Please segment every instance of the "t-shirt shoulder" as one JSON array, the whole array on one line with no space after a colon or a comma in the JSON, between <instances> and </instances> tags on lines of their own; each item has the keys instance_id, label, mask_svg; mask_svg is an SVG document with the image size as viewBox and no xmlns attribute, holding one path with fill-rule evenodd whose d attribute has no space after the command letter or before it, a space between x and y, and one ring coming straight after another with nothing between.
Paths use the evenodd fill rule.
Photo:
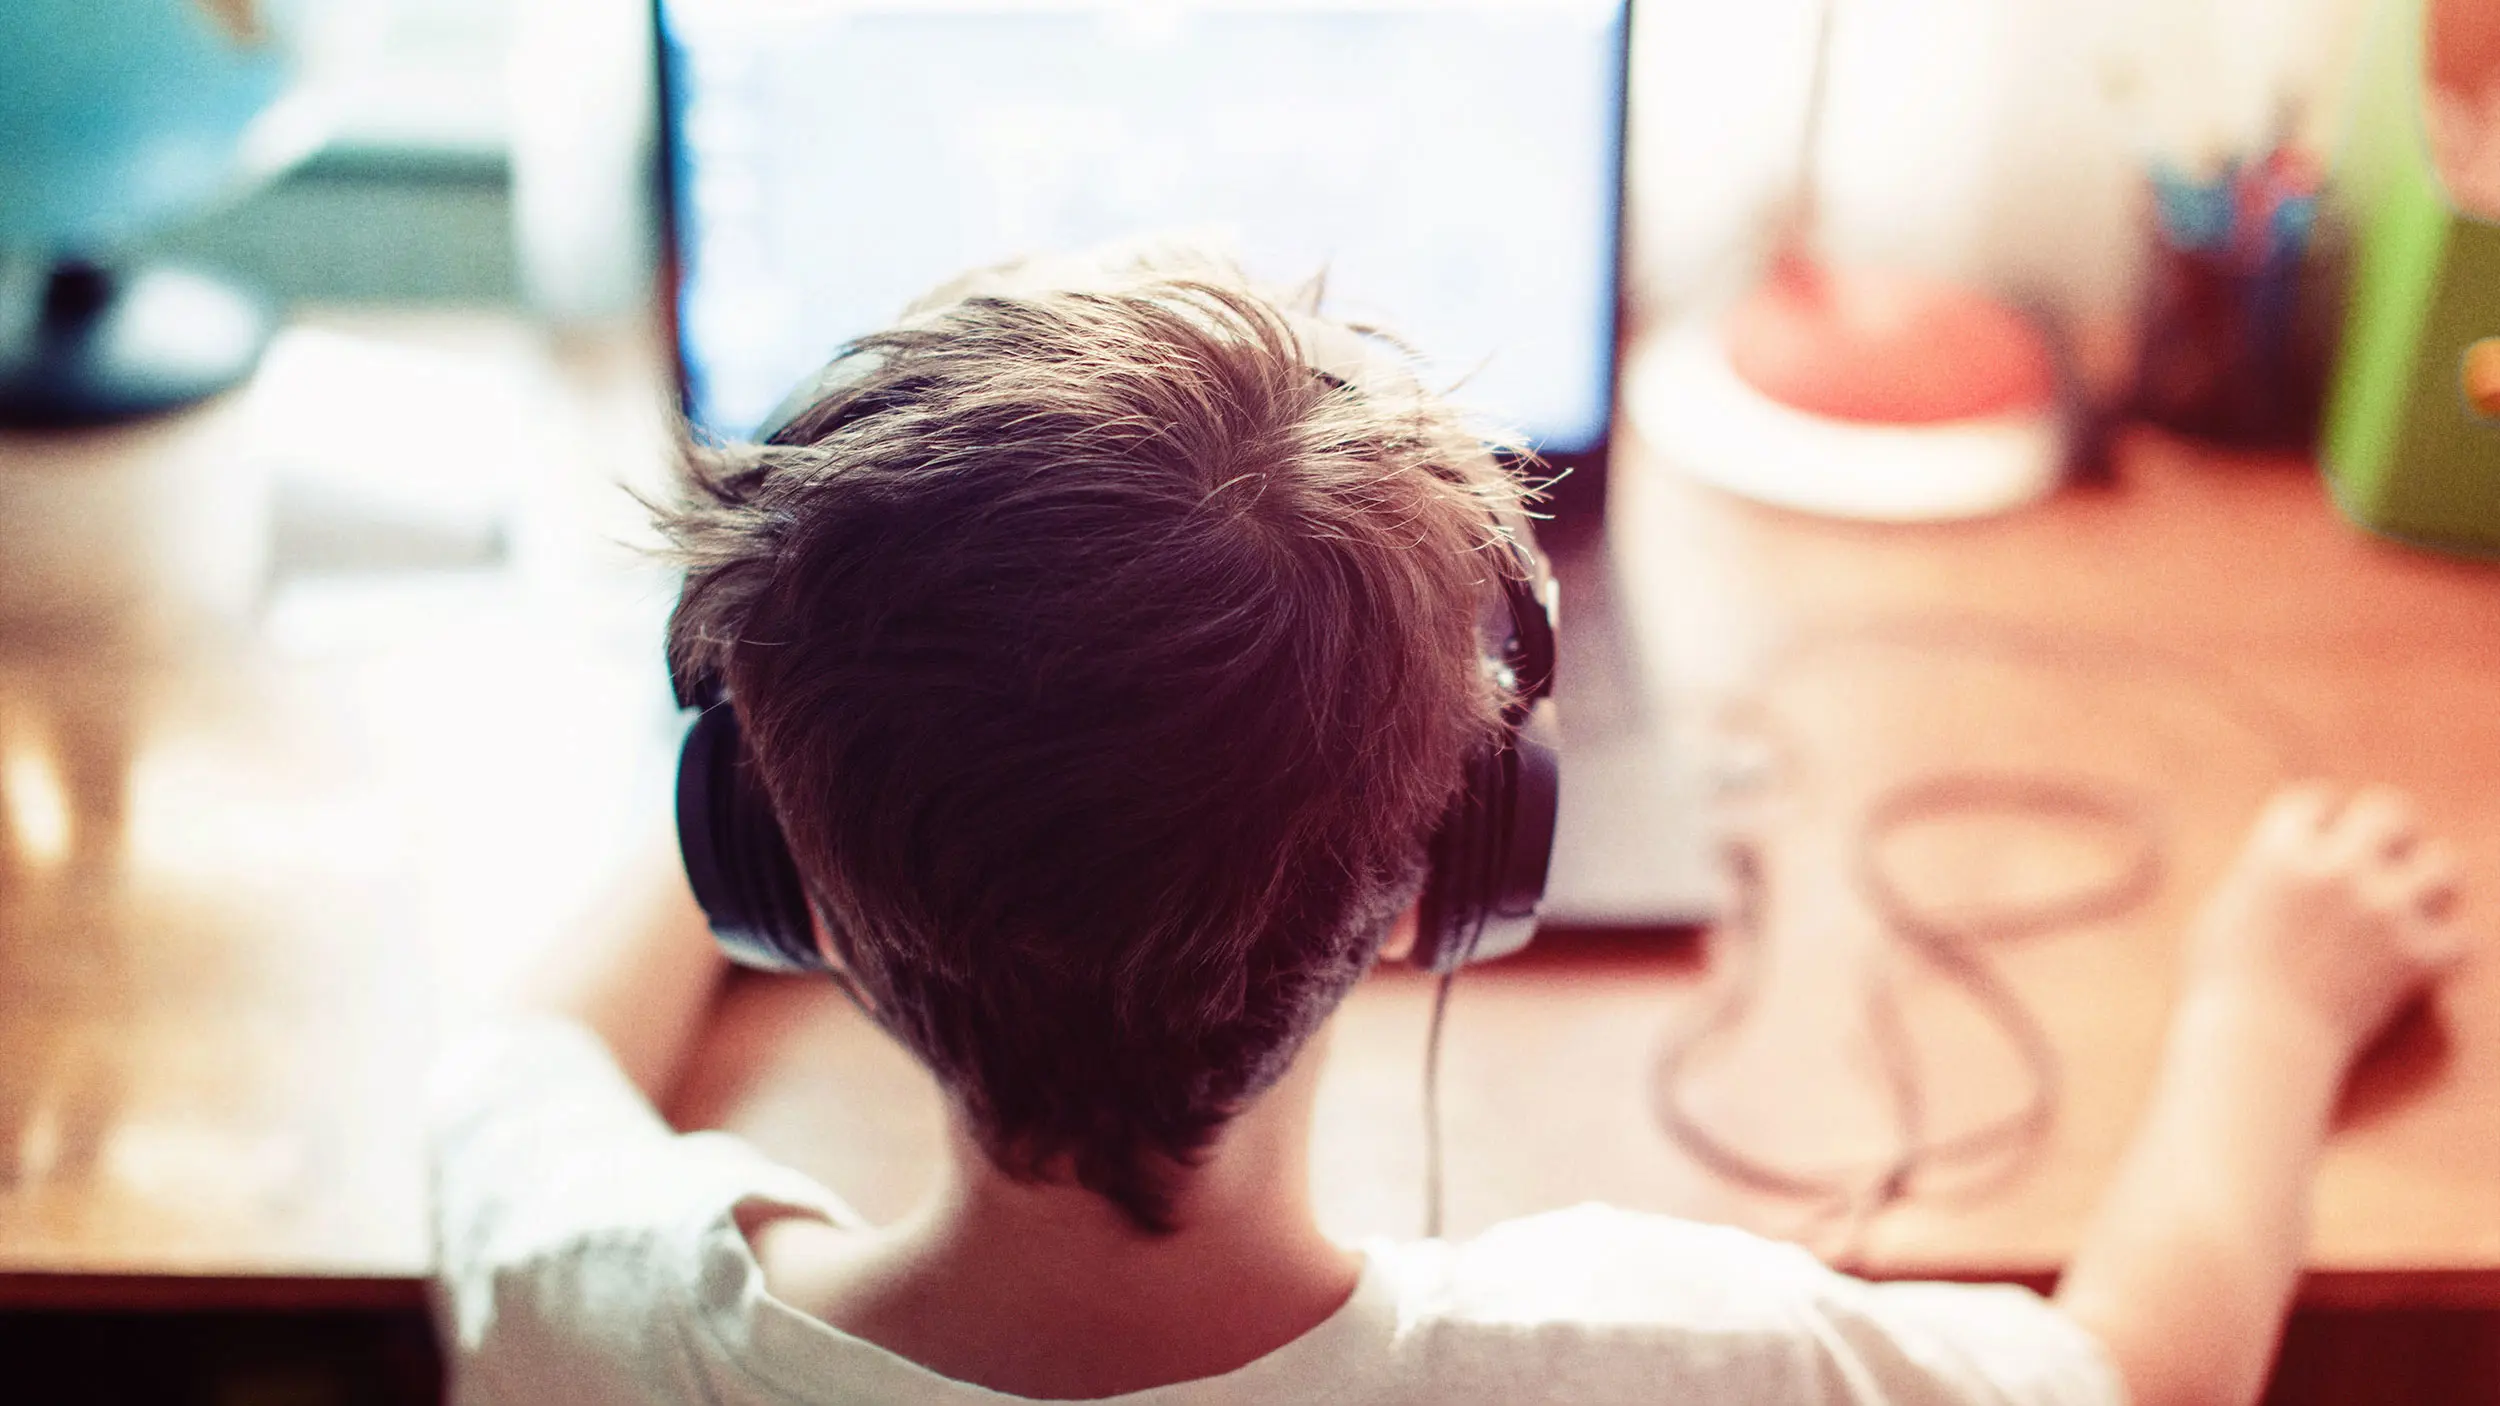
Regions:
<instances>
[{"instance_id":1,"label":"t-shirt shoulder","mask_svg":"<svg viewBox=\"0 0 2500 1406\"><path fill-rule=\"evenodd\" d=\"M687 1299L704 1291L698 1252L740 1205L762 1200L855 1226L859 1218L827 1190L724 1133L676 1134L618 1069L603 1043L576 1023L541 1019L474 1030L455 1041L438 1060L429 1093L433 1173L437 1319L455 1370L456 1400L546 1400L552 1379L611 1401L701 1399L667 1390L646 1398L637 1387L688 1380L710 1351L685 1336L696 1320ZM544 1372L550 1364L572 1364L570 1374Z\"/></svg>"},{"instance_id":2,"label":"t-shirt shoulder","mask_svg":"<svg viewBox=\"0 0 2500 1406\"><path fill-rule=\"evenodd\" d=\"M1570 1401L1576 1406L1665 1402L1900 1403L1904 1406L2115 1406L2122 1394L2097 1344L2045 1302L2021 1289L1869 1284L1830 1272L1800 1249L1729 1229L1591 1205L1509 1221L1466 1243L1374 1243L1356 1299L1313 1333L1232 1375L1138 1393L1135 1406L1224 1406L1255 1401L1407 1406ZM771 1301L731 1221L738 1206L762 1201L860 1224L834 1194L730 1136L674 1133L618 1069L603 1044L577 1024L543 1020L472 1033L445 1052L432 1090L438 1312L460 1405L861 1400L997 1404L1011 1399L934 1376Z\"/></svg>"},{"instance_id":3,"label":"t-shirt shoulder","mask_svg":"<svg viewBox=\"0 0 2500 1406\"><path fill-rule=\"evenodd\" d=\"M1832 1272L1801 1248L1732 1229L1594 1204L1503 1222L1469 1242L1370 1246L1396 1283L1398 1352L1477 1387L1470 1399L1609 1401L1709 1400L1854 1403L1972 1403L1976 1406L2120 1406L2124 1393L2097 1341L2039 1296L2017 1287L1870 1283ZM1507 1379L1513 1397L1480 1388Z\"/></svg>"}]
</instances>

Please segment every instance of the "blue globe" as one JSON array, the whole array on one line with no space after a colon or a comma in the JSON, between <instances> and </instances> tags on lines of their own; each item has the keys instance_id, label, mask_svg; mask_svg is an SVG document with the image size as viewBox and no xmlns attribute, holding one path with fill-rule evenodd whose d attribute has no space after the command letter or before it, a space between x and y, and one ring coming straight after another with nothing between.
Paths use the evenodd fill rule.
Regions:
<instances>
[{"instance_id":1,"label":"blue globe","mask_svg":"<svg viewBox=\"0 0 2500 1406\"><path fill-rule=\"evenodd\" d=\"M71 255L105 251L197 208L248 178L268 174L266 118L292 79L305 0L0 0L0 251Z\"/></svg>"}]
</instances>

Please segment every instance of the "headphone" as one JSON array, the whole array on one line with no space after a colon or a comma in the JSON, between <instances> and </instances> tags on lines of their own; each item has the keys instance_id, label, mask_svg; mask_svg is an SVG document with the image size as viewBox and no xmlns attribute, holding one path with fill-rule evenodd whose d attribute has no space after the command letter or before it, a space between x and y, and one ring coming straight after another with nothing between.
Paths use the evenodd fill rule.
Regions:
<instances>
[{"instance_id":1,"label":"headphone","mask_svg":"<svg viewBox=\"0 0 2500 1406\"><path fill-rule=\"evenodd\" d=\"M1412 964L1437 974L1511 954L1528 945L1547 881L1558 813L1561 738L1554 700L1556 583L1532 543L1525 520L1499 522L1495 540L1511 559L1498 575L1504 608L1482 632L1482 664L1506 697L1498 734L1465 758L1461 788L1430 838ZM679 702L700 710L686 733L680 756L676 803L681 856L694 894L725 954L740 965L771 971L840 975L818 947L812 905L730 701L717 680L699 682ZM773 443L802 418L827 383L820 379L784 404L758 438Z\"/></svg>"}]
</instances>

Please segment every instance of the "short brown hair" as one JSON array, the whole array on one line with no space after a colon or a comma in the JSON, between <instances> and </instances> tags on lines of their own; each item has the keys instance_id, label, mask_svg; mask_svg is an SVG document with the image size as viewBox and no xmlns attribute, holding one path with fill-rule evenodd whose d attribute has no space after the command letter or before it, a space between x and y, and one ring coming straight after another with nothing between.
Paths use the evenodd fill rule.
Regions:
<instances>
[{"instance_id":1,"label":"short brown hair","mask_svg":"<svg viewBox=\"0 0 2500 1406\"><path fill-rule=\"evenodd\" d=\"M1500 700L1480 658L1479 615L1509 557L1489 548L1518 489L1456 415L1405 376L1314 364L1308 340L1346 335L1225 280L1141 271L1096 287L973 293L845 348L814 401L768 445L695 450L682 503L660 516L688 571L668 636L673 670L726 685L838 958L885 1026L934 1071L997 1166L1025 1179L1069 1173L1150 1230L1169 1227L1172 1170L1200 1159L1227 1118L1274 1081L1367 965L1422 879L1424 841L1455 793L1462 755L1497 727Z\"/></svg>"}]
</instances>

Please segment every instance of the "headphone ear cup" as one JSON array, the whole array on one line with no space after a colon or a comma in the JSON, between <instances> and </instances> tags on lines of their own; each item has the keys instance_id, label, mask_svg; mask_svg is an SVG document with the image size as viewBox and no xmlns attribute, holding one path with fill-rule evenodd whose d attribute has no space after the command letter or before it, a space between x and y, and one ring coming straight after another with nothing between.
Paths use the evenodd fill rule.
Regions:
<instances>
[{"instance_id":1,"label":"headphone ear cup","mask_svg":"<svg viewBox=\"0 0 2500 1406\"><path fill-rule=\"evenodd\" d=\"M1436 974L1512 954L1525 947L1533 935L1550 865L1559 801L1560 735L1553 701L1538 698L1510 736L1467 759L1464 786L1428 846L1429 870L1420 906L1413 963Z\"/></svg>"},{"instance_id":2,"label":"headphone ear cup","mask_svg":"<svg viewBox=\"0 0 2500 1406\"><path fill-rule=\"evenodd\" d=\"M1505 750L1504 772L1510 800L1499 822L1504 839L1488 895L1483 932L1471 954L1471 960L1489 960L1517 952L1528 944L1536 929L1539 908L1547 886L1558 824L1562 738L1556 703L1548 696L1535 701Z\"/></svg>"},{"instance_id":3,"label":"headphone ear cup","mask_svg":"<svg viewBox=\"0 0 2500 1406\"><path fill-rule=\"evenodd\" d=\"M811 909L786 841L745 746L734 710L724 701L703 709L689 729L680 754L676 810L681 855L692 890L725 954L740 965L780 972L825 972L829 967L817 946Z\"/></svg>"},{"instance_id":4,"label":"headphone ear cup","mask_svg":"<svg viewBox=\"0 0 2500 1406\"><path fill-rule=\"evenodd\" d=\"M1464 763L1461 786L1427 845L1427 876L1419 902L1416 938L1408 960L1415 966L1434 973L1447 973L1466 963L1474 946L1481 909L1471 896L1480 891L1475 881L1484 866L1481 852L1488 838L1485 812L1497 787L1498 749L1487 748L1470 754Z\"/></svg>"}]
</instances>

